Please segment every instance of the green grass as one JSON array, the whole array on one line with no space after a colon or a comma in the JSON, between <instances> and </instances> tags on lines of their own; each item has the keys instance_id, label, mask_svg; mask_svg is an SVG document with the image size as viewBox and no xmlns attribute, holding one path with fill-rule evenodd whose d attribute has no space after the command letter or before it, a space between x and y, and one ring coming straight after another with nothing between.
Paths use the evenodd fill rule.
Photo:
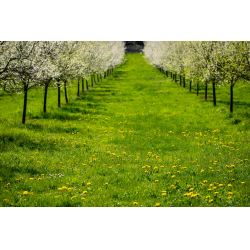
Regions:
<instances>
[{"instance_id":1,"label":"green grass","mask_svg":"<svg viewBox=\"0 0 250 250\"><path fill-rule=\"evenodd\" d=\"M245 83L237 84L234 89L234 114L229 114L229 87L225 86L217 88L218 105L213 108L211 86L209 86L208 102L203 101L204 90L201 85L200 96L196 96L195 88L190 94L188 89L179 86L148 64L141 54L130 54L125 56L127 61L115 69L112 75L87 92L76 98L76 86L69 89L70 104L63 104L61 108L57 108L57 90L49 89L48 96L48 113L42 114L43 89L33 89L28 94L27 122L25 126L21 124L23 96L15 96L15 101L4 93L0 92L0 206L154 206L158 203L162 206L250 206L249 160L250 117L249 84Z\"/></svg>"}]
</instances>

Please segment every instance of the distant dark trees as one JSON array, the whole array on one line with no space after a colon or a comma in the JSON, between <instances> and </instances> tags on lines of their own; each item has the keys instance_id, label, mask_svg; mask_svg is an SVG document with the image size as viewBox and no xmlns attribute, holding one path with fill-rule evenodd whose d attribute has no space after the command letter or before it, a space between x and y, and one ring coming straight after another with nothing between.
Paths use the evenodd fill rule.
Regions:
<instances>
[{"instance_id":1,"label":"distant dark trees","mask_svg":"<svg viewBox=\"0 0 250 250\"><path fill-rule=\"evenodd\" d=\"M142 41L126 41L125 43L126 49L126 53L138 53L142 52L142 50L144 47L144 42Z\"/></svg>"}]
</instances>

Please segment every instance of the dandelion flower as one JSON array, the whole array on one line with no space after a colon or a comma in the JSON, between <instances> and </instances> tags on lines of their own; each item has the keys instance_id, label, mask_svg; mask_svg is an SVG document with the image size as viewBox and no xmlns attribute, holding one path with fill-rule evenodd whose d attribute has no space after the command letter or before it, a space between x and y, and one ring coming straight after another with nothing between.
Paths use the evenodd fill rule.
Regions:
<instances>
[{"instance_id":1,"label":"dandelion flower","mask_svg":"<svg viewBox=\"0 0 250 250\"><path fill-rule=\"evenodd\" d=\"M232 187L232 185L230 184L228 184L228 187Z\"/></svg>"},{"instance_id":2,"label":"dandelion flower","mask_svg":"<svg viewBox=\"0 0 250 250\"><path fill-rule=\"evenodd\" d=\"M62 188L58 188L59 191L64 190Z\"/></svg>"},{"instance_id":3,"label":"dandelion flower","mask_svg":"<svg viewBox=\"0 0 250 250\"><path fill-rule=\"evenodd\" d=\"M219 187L222 187L223 185L224 184L219 184Z\"/></svg>"},{"instance_id":4,"label":"dandelion flower","mask_svg":"<svg viewBox=\"0 0 250 250\"><path fill-rule=\"evenodd\" d=\"M175 175L170 176L173 178L175 178Z\"/></svg>"},{"instance_id":5,"label":"dandelion flower","mask_svg":"<svg viewBox=\"0 0 250 250\"><path fill-rule=\"evenodd\" d=\"M89 183L88 181L87 185L91 185L90 181Z\"/></svg>"},{"instance_id":6,"label":"dandelion flower","mask_svg":"<svg viewBox=\"0 0 250 250\"><path fill-rule=\"evenodd\" d=\"M160 181L159 180L155 180L156 183Z\"/></svg>"},{"instance_id":7,"label":"dandelion flower","mask_svg":"<svg viewBox=\"0 0 250 250\"><path fill-rule=\"evenodd\" d=\"M209 203L213 202L213 199L212 199L208 201L211 202Z\"/></svg>"},{"instance_id":8,"label":"dandelion flower","mask_svg":"<svg viewBox=\"0 0 250 250\"><path fill-rule=\"evenodd\" d=\"M133 202L133 205L138 205L138 203L137 202Z\"/></svg>"},{"instance_id":9,"label":"dandelion flower","mask_svg":"<svg viewBox=\"0 0 250 250\"><path fill-rule=\"evenodd\" d=\"M82 197L81 200L84 200L86 198Z\"/></svg>"},{"instance_id":10,"label":"dandelion flower","mask_svg":"<svg viewBox=\"0 0 250 250\"><path fill-rule=\"evenodd\" d=\"M166 196L166 195L165 191L163 194L162 192L162 196Z\"/></svg>"},{"instance_id":11,"label":"dandelion flower","mask_svg":"<svg viewBox=\"0 0 250 250\"><path fill-rule=\"evenodd\" d=\"M233 197L229 196L228 199L231 199Z\"/></svg>"},{"instance_id":12,"label":"dandelion flower","mask_svg":"<svg viewBox=\"0 0 250 250\"><path fill-rule=\"evenodd\" d=\"M28 193L28 191L24 191L23 194L23 195L27 195Z\"/></svg>"},{"instance_id":13,"label":"dandelion flower","mask_svg":"<svg viewBox=\"0 0 250 250\"><path fill-rule=\"evenodd\" d=\"M156 203L155 207L156 205L156 207L160 206L160 203Z\"/></svg>"},{"instance_id":14,"label":"dandelion flower","mask_svg":"<svg viewBox=\"0 0 250 250\"><path fill-rule=\"evenodd\" d=\"M245 182L241 182L241 184L245 184Z\"/></svg>"},{"instance_id":15,"label":"dandelion flower","mask_svg":"<svg viewBox=\"0 0 250 250\"><path fill-rule=\"evenodd\" d=\"M206 196L207 199L211 198L209 197L211 196Z\"/></svg>"}]
</instances>

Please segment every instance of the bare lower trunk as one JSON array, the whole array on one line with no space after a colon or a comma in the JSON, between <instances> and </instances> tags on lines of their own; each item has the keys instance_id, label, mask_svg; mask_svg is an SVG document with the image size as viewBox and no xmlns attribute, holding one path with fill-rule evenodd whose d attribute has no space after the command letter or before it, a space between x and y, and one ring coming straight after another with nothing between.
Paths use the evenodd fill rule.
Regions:
<instances>
[{"instance_id":1,"label":"bare lower trunk","mask_svg":"<svg viewBox=\"0 0 250 250\"><path fill-rule=\"evenodd\" d=\"M216 81L212 80L213 90L213 101L215 107L216 105L216 97L215 86L215 82Z\"/></svg>"},{"instance_id":2,"label":"bare lower trunk","mask_svg":"<svg viewBox=\"0 0 250 250\"><path fill-rule=\"evenodd\" d=\"M57 83L58 93L58 107L61 107L60 96L60 83Z\"/></svg>"},{"instance_id":3,"label":"bare lower trunk","mask_svg":"<svg viewBox=\"0 0 250 250\"><path fill-rule=\"evenodd\" d=\"M185 82L185 75L183 78L183 87L185 88L186 87Z\"/></svg>"},{"instance_id":4,"label":"bare lower trunk","mask_svg":"<svg viewBox=\"0 0 250 250\"><path fill-rule=\"evenodd\" d=\"M43 112L46 112L47 99L48 85L46 82L45 86L44 99Z\"/></svg>"},{"instance_id":5,"label":"bare lower trunk","mask_svg":"<svg viewBox=\"0 0 250 250\"><path fill-rule=\"evenodd\" d=\"M207 83L205 83L205 101L207 101Z\"/></svg>"},{"instance_id":6,"label":"bare lower trunk","mask_svg":"<svg viewBox=\"0 0 250 250\"><path fill-rule=\"evenodd\" d=\"M65 98L66 103L68 103L67 90L67 85L66 87L67 82L65 79L64 84Z\"/></svg>"},{"instance_id":7,"label":"bare lower trunk","mask_svg":"<svg viewBox=\"0 0 250 250\"><path fill-rule=\"evenodd\" d=\"M191 90L192 80L190 80L189 92L190 91L191 93Z\"/></svg>"},{"instance_id":8,"label":"bare lower trunk","mask_svg":"<svg viewBox=\"0 0 250 250\"><path fill-rule=\"evenodd\" d=\"M232 114L233 110L233 86L235 85L230 85L230 111Z\"/></svg>"},{"instance_id":9,"label":"bare lower trunk","mask_svg":"<svg viewBox=\"0 0 250 250\"><path fill-rule=\"evenodd\" d=\"M80 79L78 77L78 89L77 96L80 96Z\"/></svg>"},{"instance_id":10,"label":"bare lower trunk","mask_svg":"<svg viewBox=\"0 0 250 250\"><path fill-rule=\"evenodd\" d=\"M25 124L26 117L27 103L27 97L28 87L26 83L25 82L24 89L24 103L23 110L22 123Z\"/></svg>"},{"instance_id":11,"label":"bare lower trunk","mask_svg":"<svg viewBox=\"0 0 250 250\"><path fill-rule=\"evenodd\" d=\"M84 79L82 77L82 93L84 93Z\"/></svg>"},{"instance_id":12,"label":"bare lower trunk","mask_svg":"<svg viewBox=\"0 0 250 250\"><path fill-rule=\"evenodd\" d=\"M89 88L88 84L88 80L86 80L86 87L87 91Z\"/></svg>"}]
</instances>

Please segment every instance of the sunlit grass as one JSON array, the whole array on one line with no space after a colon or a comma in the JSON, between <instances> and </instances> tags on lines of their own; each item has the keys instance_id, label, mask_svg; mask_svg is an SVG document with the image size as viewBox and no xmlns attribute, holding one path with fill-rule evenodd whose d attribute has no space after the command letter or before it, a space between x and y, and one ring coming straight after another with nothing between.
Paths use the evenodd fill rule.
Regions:
<instances>
[{"instance_id":1,"label":"sunlit grass","mask_svg":"<svg viewBox=\"0 0 250 250\"><path fill-rule=\"evenodd\" d=\"M0 206L171 206L249 206L249 165L249 126L250 116L248 95L250 88L248 84L239 84L235 86L235 99L234 114L229 114L229 90L226 86L217 88L218 106L213 107L211 95L207 102L203 102L202 87L199 97L195 95L195 90L190 94L187 89L179 86L148 64L140 54L126 55L127 61L116 69L110 77L98 83L88 92L76 98L76 87L69 89L70 103L57 109L57 90L50 89L48 95L48 113L42 114L43 91L39 89L31 90L28 97L27 125L21 125L22 103L22 96L15 97L15 101L1 92L0 121Z\"/></svg>"}]
</instances>

